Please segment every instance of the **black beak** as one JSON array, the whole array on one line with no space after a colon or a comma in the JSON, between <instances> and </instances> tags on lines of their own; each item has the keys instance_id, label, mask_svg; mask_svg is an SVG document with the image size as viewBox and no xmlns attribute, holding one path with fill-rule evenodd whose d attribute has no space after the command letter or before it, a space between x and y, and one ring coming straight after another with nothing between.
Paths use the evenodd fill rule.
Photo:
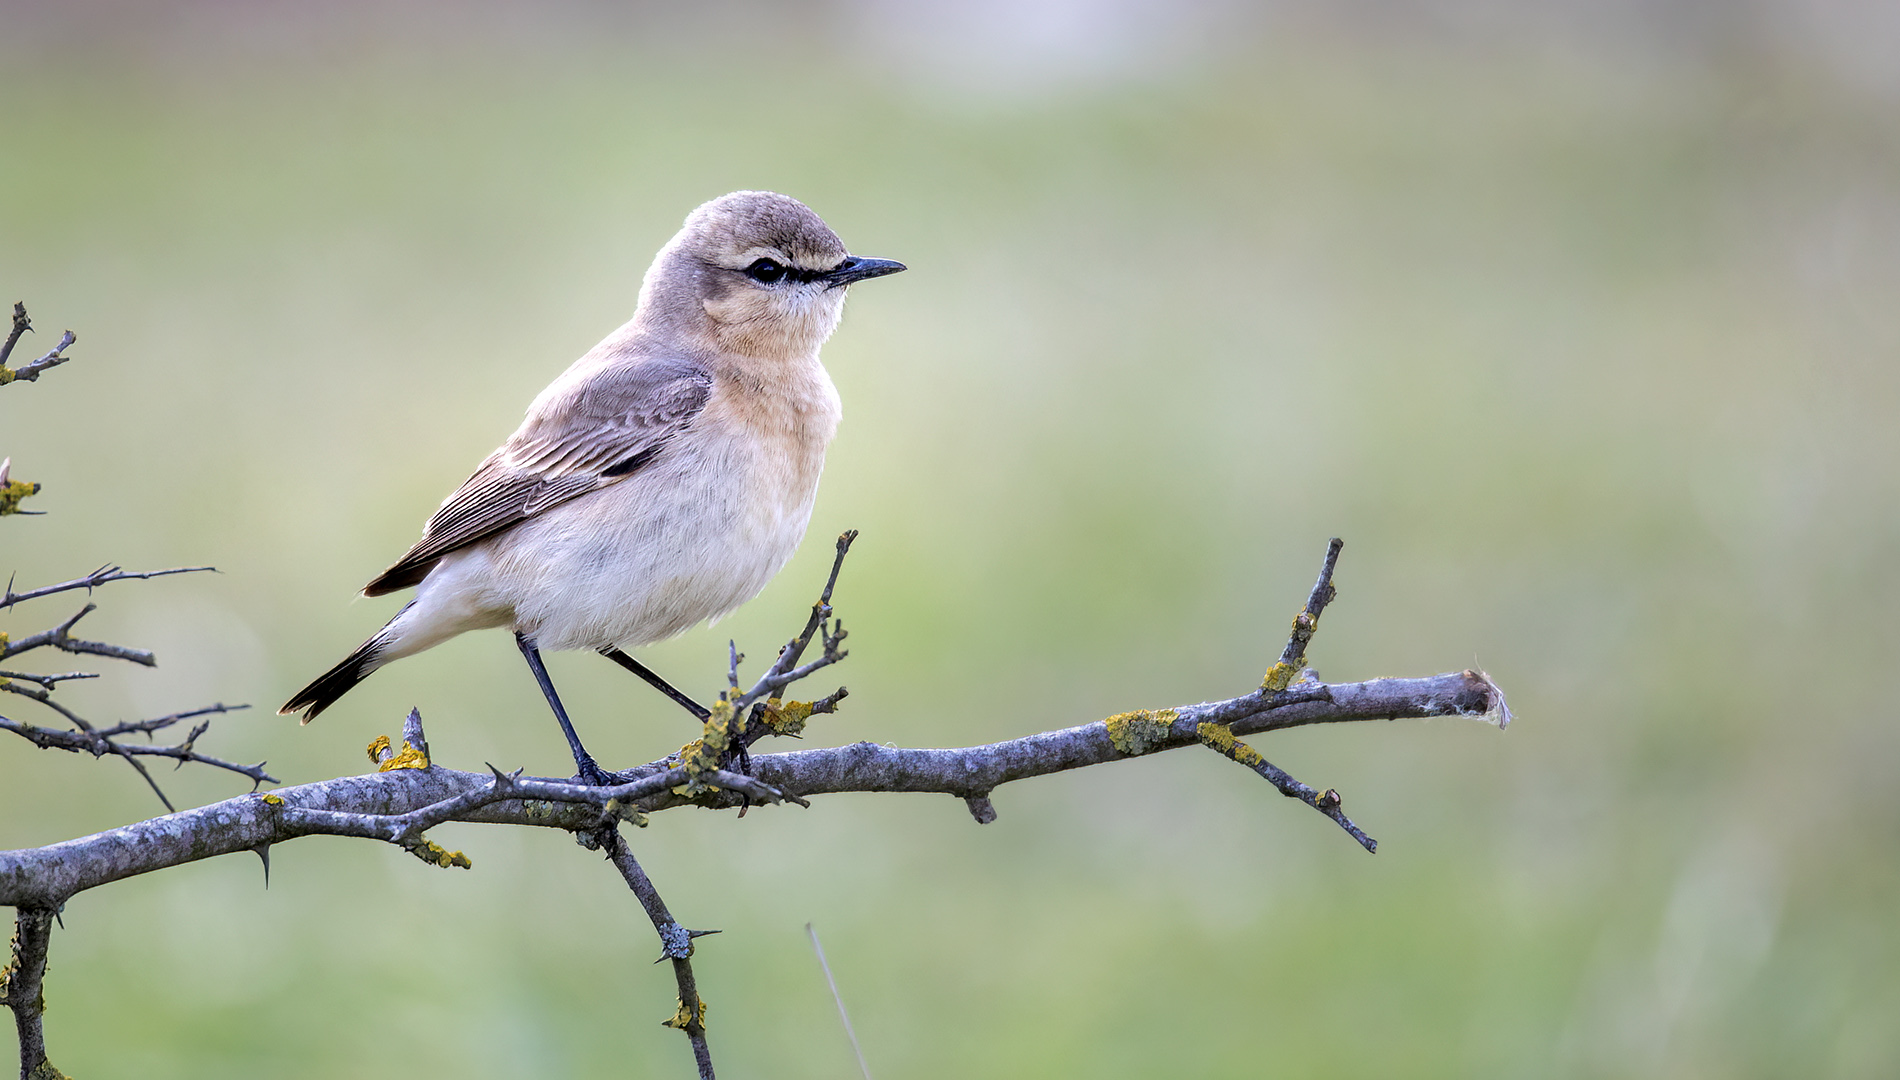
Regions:
<instances>
[{"instance_id":1,"label":"black beak","mask_svg":"<svg viewBox=\"0 0 1900 1080\"><path fill-rule=\"evenodd\" d=\"M848 255L837 267L823 276L828 288L842 287L854 282L901 272L907 269L906 265L892 260L853 256Z\"/></svg>"}]
</instances>

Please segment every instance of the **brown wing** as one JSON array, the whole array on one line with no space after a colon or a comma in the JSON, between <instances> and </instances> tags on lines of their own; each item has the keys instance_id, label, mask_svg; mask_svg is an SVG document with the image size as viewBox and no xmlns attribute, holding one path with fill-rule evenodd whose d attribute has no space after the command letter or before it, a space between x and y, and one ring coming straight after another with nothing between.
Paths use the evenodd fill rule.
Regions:
<instances>
[{"instance_id":1,"label":"brown wing","mask_svg":"<svg viewBox=\"0 0 1900 1080\"><path fill-rule=\"evenodd\" d=\"M377 596L419 583L442 555L508 528L559 503L622 480L647 464L702 410L710 392L711 377L704 369L684 360L660 357L602 369L540 403L511 439L481 464L428 521L422 537L411 550L363 589L364 596Z\"/></svg>"}]
</instances>

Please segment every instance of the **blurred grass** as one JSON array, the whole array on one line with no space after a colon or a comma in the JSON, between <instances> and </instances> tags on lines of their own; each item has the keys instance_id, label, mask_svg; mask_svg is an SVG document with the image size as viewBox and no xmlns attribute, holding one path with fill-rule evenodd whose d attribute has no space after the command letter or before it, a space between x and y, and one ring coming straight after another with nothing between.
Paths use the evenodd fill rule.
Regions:
<instances>
[{"instance_id":1,"label":"blurred grass","mask_svg":"<svg viewBox=\"0 0 1900 1080\"><path fill-rule=\"evenodd\" d=\"M697 695L718 686L726 637L761 658L797 624L841 528L864 530L838 598L852 636L851 703L812 738L952 746L1247 689L1258 680L1333 533L1349 541L1315 663L1337 680L1486 666L1522 718L1507 734L1449 722L1282 734L1260 748L1300 778L1343 791L1378 858L1212 755L1179 755L1002 789L999 823L978 830L954 801L840 796L802 812L661 816L634 843L681 919L726 930L699 953L716 1057L734 1075L839 1076L851 1062L801 925L817 923L876 1075L1784 1076L1884 1076L1900 1065L1896 837L1891 669L1900 596L1900 365L1900 137L1891 108L1808 73L1742 63L1673 69L1348 44L1239 53L1157 81L977 103L813 64L789 101L650 42L630 59L604 43L512 52L496 42L281 62L111 63L77 77L58 56L14 56L0 173L0 278L46 331L78 330L77 363L0 395L0 445L50 516L4 522L4 569L35 585L95 567L215 563L223 573L106 590L91 632L157 649L163 664L61 691L106 720L237 699L260 708L219 722L202 745L300 782L361 770L360 747L419 704L444 762L562 771L563 747L504 635L474 635L390 669L308 729L267 713L394 609L352 597L565 363L626 317L645 263L694 204L739 186L781 189L812 203L858 252L905 259L912 272L859 290L826 358L847 404L805 553L747 610L646 654ZM441 839L475 858L472 874L432 873L397 851L318 839L278 849L269 891L241 858L186 868L76 898L55 941L48 1025L57 1064L78 1076L677 1075L686 1064L650 933L609 872L560 837L459 828ZM152 814L157 804L123 767L34 754L0 744L0 847L44 844ZM591 745L608 761L647 760L691 734L659 701L602 662L557 655L551 665ZM235 793L224 777L187 771L160 780L192 803ZM17 634L64 614L55 603L7 616Z\"/></svg>"}]
</instances>

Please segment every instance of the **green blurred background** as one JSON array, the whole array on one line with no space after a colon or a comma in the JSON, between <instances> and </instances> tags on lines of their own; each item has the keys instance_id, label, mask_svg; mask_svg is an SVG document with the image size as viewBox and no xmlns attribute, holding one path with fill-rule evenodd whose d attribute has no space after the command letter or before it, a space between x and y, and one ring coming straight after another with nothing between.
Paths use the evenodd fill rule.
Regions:
<instances>
[{"instance_id":1,"label":"green blurred background","mask_svg":"<svg viewBox=\"0 0 1900 1080\"><path fill-rule=\"evenodd\" d=\"M698 696L716 692L727 637L762 658L798 624L842 528L863 530L837 599L852 634L848 707L811 738L954 746L1249 690L1274 655L1331 534L1349 542L1313 663L1331 680L1485 667L1511 694L1513 728L1447 721L1292 731L1258 745L1307 783L1339 788L1379 855L1213 754L1187 752L1004 787L987 828L946 797L841 796L747 815L669 812L632 840L683 921L725 930L698 954L716 1059L730 1076L845 1077L855 1066L802 927L817 924L875 1076L1880 1077L1900 1074L1900 787L1891 673L1900 634L1900 83L1892 9L1856 2L1437 4L1119 0L656 7L200 3L0 6L0 301L26 300L41 329L16 360L76 329L75 363L0 395L0 443L48 516L0 522L0 569L33 586L94 568L214 563L223 573L111 587L85 628L161 656L61 694L102 721L243 700L199 745L300 783L363 770L362 746L419 705L443 763L565 772L566 750L505 634L474 634L388 670L307 729L270 710L381 623L396 602L352 600L556 372L626 318L650 256L699 201L745 186L800 196L862 253L906 260L910 274L860 287L825 357L847 405L804 552L741 614L643 654ZM382 845L316 838L278 849L268 892L249 857L202 863L81 895L66 908L48 980L53 1061L80 1077L687 1076L652 932L614 874L559 833L443 828L476 869L441 873ZM159 805L124 765L41 753L0 741L0 848L42 845L151 815ZM564 653L551 667L595 752L618 765L657 757L691 734L675 710L598 658ZM236 795L244 783L194 768L160 777L181 805ZM16 636L69 615L76 596L0 615Z\"/></svg>"}]
</instances>

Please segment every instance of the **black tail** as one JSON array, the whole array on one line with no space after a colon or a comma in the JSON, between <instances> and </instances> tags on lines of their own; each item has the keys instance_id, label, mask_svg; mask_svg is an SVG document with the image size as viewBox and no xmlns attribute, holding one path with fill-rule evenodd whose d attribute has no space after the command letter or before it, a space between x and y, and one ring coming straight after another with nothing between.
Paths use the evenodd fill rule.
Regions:
<instances>
[{"instance_id":1,"label":"black tail","mask_svg":"<svg viewBox=\"0 0 1900 1080\"><path fill-rule=\"evenodd\" d=\"M382 647L382 635L378 634L362 644L346 658L298 692L278 711L282 715L303 711L303 724L311 721L369 675L378 665L374 662Z\"/></svg>"}]
</instances>

